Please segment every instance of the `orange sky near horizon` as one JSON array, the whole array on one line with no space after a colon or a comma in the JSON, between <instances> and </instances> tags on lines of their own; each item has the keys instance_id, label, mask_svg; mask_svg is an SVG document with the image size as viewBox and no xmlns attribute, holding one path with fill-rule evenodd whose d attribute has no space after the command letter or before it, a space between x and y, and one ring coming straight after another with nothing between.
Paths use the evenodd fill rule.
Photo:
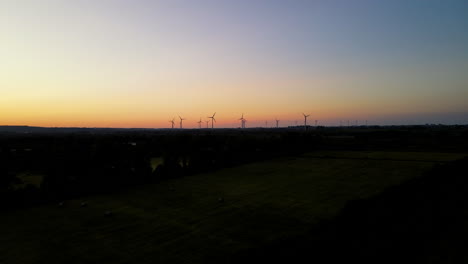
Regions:
<instances>
[{"instance_id":1,"label":"orange sky near horizon","mask_svg":"<svg viewBox=\"0 0 468 264\"><path fill-rule=\"evenodd\" d=\"M170 127L169 120L180 115L187 118L183 127L192 128L198 127L197 121L217 112L217 127L239 127L239 116L244 112L249 126L264 126L266 119L272 127L274 118L280 119L282 126L303 124L302 112L311 114L310 121L318 120L325 125L338 125L341 120L372 120L376 123L385 124L385 118L392 116L462 113L468 113L468 47L468 19L464 16L468 6L462 2L443 4L435 1L409 8L407 2L371 4L359 1L350 6L346 3L272 3L260 1L213 2L202 0L197 4L174 1L131 1L91 2L5 0L0 6L0 125L22 125L56 127L122 127L163 128ZM448 116L437 120L415 118L415 122L468 122Z\"/></svg>"}]
</instances>

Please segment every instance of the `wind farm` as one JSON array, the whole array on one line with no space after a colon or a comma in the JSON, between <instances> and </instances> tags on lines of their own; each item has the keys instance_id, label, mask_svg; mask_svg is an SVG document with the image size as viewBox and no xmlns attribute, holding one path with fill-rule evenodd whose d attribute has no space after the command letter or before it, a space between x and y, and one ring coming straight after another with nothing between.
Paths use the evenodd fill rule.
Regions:
<instances>
[{"instance_id":1,"label":"wind farm","mask_svg":"<svg viewBox=\"0 0 468 264\"><path fill-rule=\"evenodd\" d=\"M207 116L208 120L204 121L205 123L206 121L206 128L209 128L209 124L211 121L211 129L215 129L214 125L217 121L215 118L216 112L211 116ZM244 114L243 112L241 116L238 120L240 121L240 128L246 128L245 124L247 120L244 118ZM264 121L265 126L262 126L260 120L257 127L261 127L267 128L268 126L268 121ZM202 128L202 124L203 122L201 118L196 123L198 124L198 128L201 129ZM179 124L179 128L182 129L182 120L186 120L180 116L179 115L179 120L180 120ZM274 120L276 124L276 128L280 128L279 125L279 121L276 117ZM174 119L170 120L172 121L168 121L171 123L171 129L174 129ZM230 127L223 127L223 129L230 128ZM307 116L303 116L306 118L310 115L307 115ZM234 128L236 127L235 125L231 127ZM305 120L304 124L306 125L306 120ZM316 127L317 125L317 119L316 121ZM288 127L292 127L291 125Z\"/></svg>"},{"instance_id":2,"label":"wind farm","mask_svg":"<svg viewBox=\"0 0 468 264\"><path fill-rule=\"evenodd\" d=\"M200 117L199 121L196 122L199 129L203 128L202 127L202 123L205 122L206 124L206 128L210 128L210 121L211 123L211 129L215 129L214 125L217 121L215 118L216 112L211 116L207 116L208 120L202 121L202 118ZM307 119L310 115L309 113L308 115L301 113L304 120L304 126L298 126L297 121L293 120L284 120L289 124L284 127L290 128L299 127L308 128ZM244 113L242 113L240 118L236 119L241 122L239 127L234 124L230 126L224 126L220 129L239 128L246 128L246 124L247 120L244 117ZM264 121L256 120L256 126L252 126L251 128L268 128L268 120ZM343 120L336 121L336 120L329 123L328 127L338 127L343 125ZM270 128L280 128L280 121L276 116L274 119L275 126ZM179 116L179 129L183 129L182 122L186 119ZM174 118L170 121L171 125L170 129L174 129ZM368 120L365 120L364 124L360 126L366 127L368 124ZM314 120L315 127L318 127L318 120ZM225 121L227 120L221 120L227 123L235 120L231 120ZM355 126L358 126L358 120L355 120ZM194 127L189 127L187 129L191 129ZM350 125L348 120L348 122L348 128Z\"/></svg>"}]
</instances>

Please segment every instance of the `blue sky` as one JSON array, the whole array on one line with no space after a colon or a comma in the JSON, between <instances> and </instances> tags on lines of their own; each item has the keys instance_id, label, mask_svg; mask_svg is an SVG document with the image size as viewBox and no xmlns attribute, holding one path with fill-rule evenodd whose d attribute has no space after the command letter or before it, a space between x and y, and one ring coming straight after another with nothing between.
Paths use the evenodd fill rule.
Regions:
<instances>
[{"instance_id":1,"label":"blue sky","mask_svg":"<svg viewBox=\"0 0 468 264\"><path fill-rule=\"evenodd\" d=\"M0 54L3 62L0 66L0 85L2 91L0 124L12 124L81 126L166 127L168 119L179 114L187 116L189 126L196 127L198 119L217 111L221 126L237 126L236 120L242 112L247 112L252 126L277 117L292 124L301 112L307 112L324 124L335 124L341 120L371 120L375 123L397 122L442 123L466 122L459 116L468 112L468 76L468 1L399 0L387 1L285 1L273 0L125 1L121 0L83 1L46 1L5 0L0 3L0 28L5 34L0 35Z\"/></svg>"}]
</instances>

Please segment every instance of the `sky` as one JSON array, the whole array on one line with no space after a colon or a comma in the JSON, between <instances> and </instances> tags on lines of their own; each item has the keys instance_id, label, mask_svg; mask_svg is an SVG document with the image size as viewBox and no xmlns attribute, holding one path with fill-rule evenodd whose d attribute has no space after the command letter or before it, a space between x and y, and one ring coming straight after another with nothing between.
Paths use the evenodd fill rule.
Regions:
<instances>
[{"instance_id":1,"label":"sky","mask_svg":"<svg viewBox=\"0 0 468 264\"><path fill-rule=\"evenodd\" d=\"M78 0L70 1L0 0L0 125L169 128L169 119L185 117L184 127L197 127L200 118L204 121L216 111L217 127L240 127L239 117L244 113L248 126L273 126L275 117L280 120L280 127L303 122L302 113L310 114L309 121L318 120L319 125L338 125L342 122L377 124L440 124L468 123L468 1L446 0L309 0L184 0Z\"/></svg>"}]
</instances>

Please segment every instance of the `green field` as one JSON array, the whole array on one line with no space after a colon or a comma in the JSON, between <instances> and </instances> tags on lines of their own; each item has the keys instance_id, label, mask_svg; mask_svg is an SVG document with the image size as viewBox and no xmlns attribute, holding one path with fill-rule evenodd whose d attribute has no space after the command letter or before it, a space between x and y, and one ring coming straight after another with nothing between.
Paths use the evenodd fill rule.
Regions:
<instances>
[{"instance_id":1,"label":"green field","mask_svg":"<svg viewBox=\"0 0 468 264\"><path fill-rule=\"evenodd\" d=\"M245 250L283 238L293 237L308 230L319 220L334 217L349 200L372 196L391 186L421 174L436 164L461 158L464 154L389 152L315 152L300 157L284 158L225 169L216 172L196 175L140 187L117 194L87 197L80 200L66 201L64 207L50 205L4 213L0 220L0 263L193 263L220 262ZM111 210L114 214L108 218L104 216L105 210ZM88 207L79 207L82 201L88 201ZM218 197L224 198L224 202L219 202Z\"/></svg>"}]
</instances>

